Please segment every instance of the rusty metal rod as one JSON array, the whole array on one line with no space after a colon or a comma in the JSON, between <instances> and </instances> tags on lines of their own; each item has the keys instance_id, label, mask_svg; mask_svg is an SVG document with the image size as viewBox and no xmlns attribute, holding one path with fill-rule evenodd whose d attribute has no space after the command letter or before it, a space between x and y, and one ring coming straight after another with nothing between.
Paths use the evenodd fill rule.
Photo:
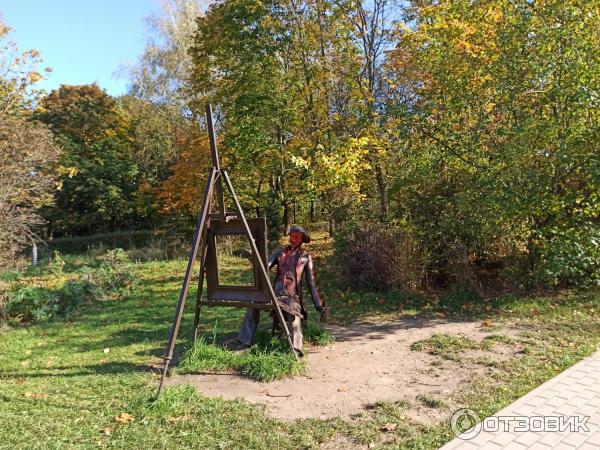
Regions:
<instances>
[{"instance_id":1,"label":"rusty metal rod","mask_svg":"<svg viewBox=\"0 0 600 450\"><path fill-rule=\"evenodd\" d=\"M204 199L199 213L186 271L182 284L182 288L180 294L167 348L165 353L164 362L164 367L157 394L157 399L161 395L163 384L172 358L177 336L183 313L189 285L191 278L200 240L202 236L207 217L210 210L210 206L213 189L217 172L217 169L213 167L206 186Z\"/></svg>"},{"instance_id":2,"label":"rusty metal rod","mask_svg":"<svg viewBox=\"0 0 600 450\"><path fill-rule=\"evenodd\" d=\"M194 313L194 342L196 342L198 337L199 325L200 313L204 280L204 276L206 259L207 246L206 239L209 237L207 232L202 240L201 238L200 257L200 265L198 287L196 299L196 303Z\"/></svg>"},{"instance_id":3,"label":"rusty metal rod","mask_svg":"<svg viewBox=\"0 0 600 450\"><path fill-rule=\"evenodd\" d=\"M212 107L210 104L206 104L205 108L206 112L206 122L209 139L212 160L213 166L220 175L221 169L217 147L216 136L213 122ZM227 215L227 213L225 205L223 189L221 179L219 178L216 185L217 202L219 215L223 221Z\"/></svg>"}]
</instances>

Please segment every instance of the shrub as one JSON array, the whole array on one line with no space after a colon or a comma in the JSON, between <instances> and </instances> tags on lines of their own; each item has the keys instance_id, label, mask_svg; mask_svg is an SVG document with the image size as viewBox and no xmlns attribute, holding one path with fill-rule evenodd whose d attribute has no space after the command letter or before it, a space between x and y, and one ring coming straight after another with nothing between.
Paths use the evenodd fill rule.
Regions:
<instances>
[{"instance_id":1,"label":"shrub","mask_svg":"<svg viewBox=\"0 0 600 450\"><path fill-rule=\"evenodd\" d=\"M340 267L343 277L348 284L354 287L375 291L406 290L415 289L421 285L424 279L425 271L425 257L422 250L409 230L400 226L389 224L380 224L364 222L350 224L343 227L336 236L336 252L340 262Z\"/></svg>"},{"instance_id":2,"label":"shrub","mask_svg":"<svg viewBox=\"0 0 600 450\"><path fill-rule=\"evenodd\" d=\"M24 322L38 322L47 320L57 315L65 315L71 312L84 302L95 300L97 293L96 288L89 282L81 280L67 282L60 289L50 290L45 288L26 286L20 286L4 292L4 313L0 315L0 319L5 321Z\"/></svg>"},{"instance_id":3,"label":"shrub","mask_svg":"<svg viewBox=\"0 0 600 450\"><path fill-rule=\"evenodd\" d=\"M57 298L48 289L25 286L21 286L12 291L7 293L6 308L6 315L8 320L13 321L39 321L44 320L56 313L58 309Z\"/></svg>"},{"instance_id":4,"label":"shrub","mask_svg":"<svg viewBox=\"0 0 600 450\"><path fill-rule=\"evenodd\" d=\"M536 273L537 278L547 285L554 286L564 285L579 286L600 285L600 227L588 224L583 226L570 228L564 231L556 232L552 238L543 250L541 263Z\"/></svg>"},{"instance_id":5,"label":"shrub","mask_svg":"<svg viewBox=\"0 0 600 450\"><path fill-rule=\"evenodd\" d=\"M104 299L118 299L129 292L134 281L133 266L128 257L127 253L121 249L116 249L107 251L99 268L96 272L88 272L88 274L101 291Z\"/></svg>"}]
</instances>

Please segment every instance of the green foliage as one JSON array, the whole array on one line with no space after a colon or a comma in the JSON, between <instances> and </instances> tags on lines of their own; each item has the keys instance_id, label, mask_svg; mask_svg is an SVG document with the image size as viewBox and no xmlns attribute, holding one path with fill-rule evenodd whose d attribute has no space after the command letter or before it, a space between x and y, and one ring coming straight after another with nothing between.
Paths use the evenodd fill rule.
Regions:
<instances>
[{"instance_id":1,"label":"green foliage","mask_svg":"<svg viewBox=\"0 0 600 450\"><path fill-rule=\"evenodd\" d=\"M98 286L106 299L119 299L126 295L130 292L134 282L133 265L129 260L127 253L123 250L119 248L107 251L103 258L98 270L89 273L97 286Z\"/></svg>"},{"instance_id":2,"label":"green foliage","mask_svg":"<svg viewBox=\"0 0 600 450\"><path fill-rule=\"evenodd\" d=\"M304 361L297 362L292 354L288 350L284 353L274 351L264 350L255 347L248 352L248 356L240 368L241 373L251 378L264 382L302 374L305 369Z\"/></svg>"},{"instance_id":3,"label":"green foliage","mask_svg":"<svg viewBox=\"0 0 600 450\"><path fill-rule=\"evenodd\" d=\"M56 274L60 274L64 272L64 267L66 263L60 251L53 251L51 255L50 259L48 263L47 270L51 273Z\"/></svg>"},{"instance_id":4,"label":"green foliage","mask_svg":"<svg viewBox=\"0 0 600 450\"><path fill-rule=\"evenodd\" d=\"M76 235L112 231L119 227L132 227L136 218L135 200L138 171L137 164L128 156L129 146L110 137L90 144L83 149L65 141L63 145L68 155L63 162L68 167L67 172L62 178L62 185L56 196L56 206L47 213L54 230L58 233Z\"/></svg>"},{"instance_id":5,"label":"green foliage","mask_svg":"<svg viewBox=\"0 0 600 450\"><path fill-rule=\"evenodd\" d=\"M63 286L57 289L51 289L27 286L19 286L3 295L4 299L5 319L10 322L39 322L51 319L59 315L66 315L74 311L83 303L93 301L98 294L96 286L84 280L66 282Z\"/></svg>"},{"instance_id":6,"label":"green foliage","mask_svg":"<svg viewBox=\"0 0 600 450\"><path fill-rule=\"evenodd\" d=\"M0 320L11 322L39 322L48 320L58 316L65 316L77 310L81 305L97 301L118 300L129 294L134 284L133 265L129 261L126 253L120 249L109 251L103 256L99 266L93 269L85 265L80 271L76 280L70 279L64 280L65 260L57 251L47 265L36 272L46 277L51 276L60 278L57 288L53 288L25 285L19 277L9 277L0 294Z\"/></svg>"},{"instance_id":7,"label":"green foliage","mask_svg":"<svg viewBox=\"0 0 600 450\"><path fill-rule=\"evenodd\" d=\"M38 321L43 320L56 313L58 309L57 298L46 289L29 287L25 286L10 292L8 296L5 295L5 302L6 316L14 321L29 321L34 320Z\"/></svg>"},{"instance_id":8,"label":"green foliage","mask_svg":"<svg viewBox=\"0 0 600 450\"><path fill-rule=\"evenodd\" d=\"M553 286L566 285L600 285L600 228L594 224L585 224L579 227L556 231L547 245L542 251L541 263L537 271L537 276L545 283Z\"/></svg>"},{"instance_id":9,"label":"green foliage","mask_svg":"<svg viewBox=\"0 0 600 450\"><path fill-rule=\"evenodd\" d=\"M179 150L178 143L187 134L185 121L170 109L152 105L145 101L129 97L115 99L95 85L64 86L52 92L41 101L35 118L49 125L65 152L61 162L59 190L56 194L56 205L47 209L46 214L55 235L77 235L111 231L124 228L138 227L143 223L157 222L153 218L157 206L151 190L167 177L170 165L174 163Z\"/></svg>"},{"instance_id":10,"label":"green foliage","mask_svg":"<svg viewBox=\"0 0 600 450\"><path fill-rule=\"evenodd\" d=\"M51 239L48 243L49 250L70 254L83 253L94 248L118 248L129 249L137 247L145 247L151 244L154 239L159 239L164 237L164 232L160 231L142 230L137 231L123 231L111 233L101 233L93 235ZM194 231L189 231L190 234Z\"/></svg>"},{"instance_id":11,"label":"green foliage","mask_svg":"<svg viewBox=\"0 0 600 450\"><path fill-rule=\"evenodd\" d=\"M421 395L417 395L416 399L425 406L430 408L439 409L445 408L447 407L446 403L442 400L429 395L423 394L419 394Z\"/></svg>"},{"instance_id":12,"label":"green foliage","mask_svg":"<svg viewBox=\"0 0 600 450\"><path fill-rule=\"evenodd\" d=\"M392 190L398 201L398 213L410 219L417 229L419 238L427 247L438 270L451 274L472 259L494 259L526 253L529 274L540 268L545 282L555 283L561 278L577 284L590 277L594 263L585 262L583 267L578 260L592 255L586 250L577 251L571 228L590 229L597 223L600 187L598 175L597 99L593 93L599 81L599 59L591 57L598 45L598 35L588 32L599 24L598 10L589 2L567 1L547 1L533 6L526 2L496 0L477 4L467 1L412 4L398 33L399 44L390 55L390 75L403 96L393 108L401 133L407 140L407 146L399 159L398 174ZM557 266L561 257L567 268L562 273Z\"/></svg>"},{"instance_id":13,"label":"green foliage","mask_svg":"<svg viewBox=\"0 0 600 450\"><path fill-rule=\"evenodd\" d=\"M441 295L439 303L440 307L447 308L458 313L472 309L474 304L481 303L481 297L474 291L468 287L456 284Z\"/></svg>"}]
</instances>

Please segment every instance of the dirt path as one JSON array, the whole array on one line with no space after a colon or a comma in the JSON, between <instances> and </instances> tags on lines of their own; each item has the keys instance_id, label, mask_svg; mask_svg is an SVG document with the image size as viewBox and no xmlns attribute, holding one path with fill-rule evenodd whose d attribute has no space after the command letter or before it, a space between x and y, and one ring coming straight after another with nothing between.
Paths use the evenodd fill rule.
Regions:
<instances>
[{"instance_id":1,"label":"dirt path","mask_svg":"<svg viewBox=\"0 0 600 450\"><path fill-rule=\"evenodd\" d=\"M482 332L481 322L455 322L442 319L414 319L410 318L382 324L358 323L347 327L332 325L326 326L337 340L330 347L313 347L306 357L308 361L308 372L306 376L266 383L257 382L238 375L226 374L209 374L176 376L168 380L167 384L191 383L207 396L221 396L227 399L243 398L250 402L265 404L267 414L279 419L288 420L313 417L323 419L337 416L346 417L360 412L377 401L409 400L413 406L407 412L407 416L429 424L444 418L449 412L420 406L414 399L420 394L446 399L453 393L459 390L483 369L446 360L439 364L439 358L424 352L410 350L410 344L438 333L463 334L479 341L491 333ZM504 359L511 356L511 349L499 345L485 355L497 359ZM482 350L477 350L477 356L481 356ZM507 334L507 329L503 331L497 334Z\"/></svg>"}]
</instances>

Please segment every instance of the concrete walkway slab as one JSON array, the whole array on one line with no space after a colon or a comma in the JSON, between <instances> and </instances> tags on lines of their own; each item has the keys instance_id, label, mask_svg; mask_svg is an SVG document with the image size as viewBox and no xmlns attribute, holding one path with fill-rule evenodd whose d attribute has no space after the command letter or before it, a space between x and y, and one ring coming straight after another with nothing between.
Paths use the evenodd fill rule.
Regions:
<instances>
[{"instance_id":1,"label":"concrete walkway slab","mask_svg":"<svg viewBox=\"0 0 600 450\"><path fill-rule=\"evenodd\" d=\"M540 386L489 418L484 419L473 431L467 431L444 446L439 450L470 449L578 449L583 450L600 449L600 350L591 356L586 358ZM462 417L473 417L467 409L462 413Z\"/></svg>"}]
</instances>

